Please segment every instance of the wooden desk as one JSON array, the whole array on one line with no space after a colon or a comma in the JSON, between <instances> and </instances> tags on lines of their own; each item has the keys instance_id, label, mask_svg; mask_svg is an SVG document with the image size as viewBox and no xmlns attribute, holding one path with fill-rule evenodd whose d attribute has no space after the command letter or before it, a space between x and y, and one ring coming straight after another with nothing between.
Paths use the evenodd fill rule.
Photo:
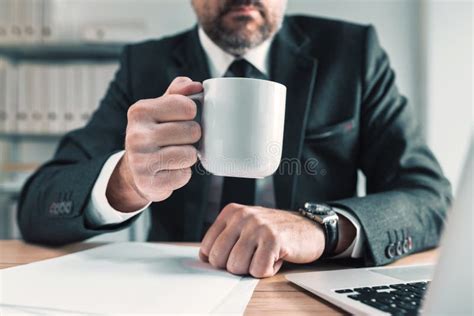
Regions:
<instances>
[{"instance_id":1,"label":"wooden desk","mask_svg":"<svg viewBox=\"0 0 474 316\"><path fill-rule=\"evenodd\" d=\"M338 268L342 267L331 264L323 264L325 265L302 266L294 267L296 266L284 267L280 273L273 277L261 280L257 286L246 310L246 315L335 315L344 315L343 311L308 292L288 282L284 277L284 273L293 272L304 272L317 269ZM79 243L70 245L65 247L53 248L30 245L23 242L15 240L5 241L0 241L0 269L24 264L42 260L61 256L67 254L103 245L103 243ZM427 263L435 263L438 254L437 250L431 250L426 252L415 254L398 261L392 265L403 265ZM183 243L183 245L191 245L188 243Z\"/></svg>"}]
</instances>

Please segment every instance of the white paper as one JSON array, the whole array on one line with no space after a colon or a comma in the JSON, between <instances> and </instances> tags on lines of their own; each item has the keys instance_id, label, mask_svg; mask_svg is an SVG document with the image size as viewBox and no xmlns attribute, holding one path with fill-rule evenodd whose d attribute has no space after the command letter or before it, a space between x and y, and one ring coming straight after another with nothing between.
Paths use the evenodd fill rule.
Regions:
<instances>
[{"instance_id":1,"label":"white paper","mask_svg":"<svg viewBox=\"0 0 474 316\"><path fill-rule=\"evenodd\" d=\"M243 313L258 280L247 277L240 277L214 268L198 259L198 248L146 243L116 243L81 252L22 266L0 270L0 315L16 314L97 314L102 315L131 314L232 314L239 315Z\"/></svg>"}]
</instances>

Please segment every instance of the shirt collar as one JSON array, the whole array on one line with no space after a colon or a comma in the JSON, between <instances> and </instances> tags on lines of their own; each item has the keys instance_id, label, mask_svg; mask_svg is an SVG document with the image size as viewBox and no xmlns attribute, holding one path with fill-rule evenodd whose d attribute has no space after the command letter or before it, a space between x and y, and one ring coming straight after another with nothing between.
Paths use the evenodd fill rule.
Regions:
<instances>
[{"instance_id":1,"label":"shirt collar","mask_svg":"<svg viewBox=\"0 0 474 316\"><path fill-rule=\"evenodd\" d=\"M211 77L222 77L236 57L226 52L213 42L200 26L198 32L199 39L207 58ZM258 46L251 49L244 55L242 57L250 63L266 76L269 76L269 55L272 38L269 38Z\"/></svg>"}]
</instances>

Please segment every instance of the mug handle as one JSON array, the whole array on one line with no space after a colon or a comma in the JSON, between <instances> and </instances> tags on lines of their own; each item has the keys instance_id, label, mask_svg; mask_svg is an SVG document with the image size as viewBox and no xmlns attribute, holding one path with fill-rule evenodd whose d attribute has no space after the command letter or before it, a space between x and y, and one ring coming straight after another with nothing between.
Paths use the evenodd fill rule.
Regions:
<instances>
[{"instance_id":1,"label":"mug handle","mask_svg":"<svg viewBox=\"0 0 474 316\"><path fill-rule=\"evenodd\" d=\"M204 92L194 94L186 96L195 102L195 103L199 103L201 106L197 106L197 112L195 120L201 125L201 130L203 130L202 117L202 107L204 104ZM197 150L198 148L198 152L197 156L200 161L202 157L201 153L203 148L202 149L203 143L203 136L201 136L201 138L197 144L196 145Z\"/></svg>"},{"instance_id":2,"label":"mug handle","mask_svg":"<svg viewBox=\"0 0 474 316\"><path fill-rule=\"evenodd\" d=\"M199 92L201 93L198 93L186 96L196 102L197 101L202 105L203 105L204 99L204 92Z\"/></svg>"},{"instance_id":3,"label":"mug handle","mask_svg":"<svg viewBox=\"0 0 474 316\"><path fill-rule=\"evenodd\" d=\"M197 105L197 112L196 114L195 121L199 123L200 125L202 122L202 108L204 104L204 93L202 90L202 92L186 96L189 98L194 101Z\"/></svg>"}]
</instances>

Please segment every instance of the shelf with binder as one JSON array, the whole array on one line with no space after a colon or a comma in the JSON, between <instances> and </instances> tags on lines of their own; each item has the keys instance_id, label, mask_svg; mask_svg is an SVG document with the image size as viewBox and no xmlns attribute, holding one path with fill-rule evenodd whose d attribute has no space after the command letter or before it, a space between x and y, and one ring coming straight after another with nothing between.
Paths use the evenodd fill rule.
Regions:
<instances>
[{"instance_id":1,"label":"shelf with binder","mask_svg":"<svg viewBox=\"0 0 474 316\"><path fill-rule=\"evenodd\" d=\"M38 134L26 133L10 133L0 132L0 141L19 141L17 142L26 141L31 141L50 142L54 142L60 139L64 134L62 133L53 134L52 132L51 134L45 133Z\"/></svg>"},{"instance_id":2,"label":"shelf with binder","mask_svg":"<svg viewBox=\"0 0 474 316\"><path fill-rule=\"evenodd\" d=\"M117 61L74 61L55 63L49 63L33 61L24 61L12 63L4 59L0 66L0 133L4 139L8 135L16 136L23 135L60 135L68 131L79 128L86 124L99 104L118 66Z\"/></svg>"},{"instance_id":3,"label":"shelf with binder","mask_svg":"<svg viewBox=\"0 0 474 316\"><path fill-rule=\"evenodd\" d=\"M94 44L64 43L60 43L56 44L27 44L5 45L0 44L0 57L6 58L17 61L26 60L51 61L49 62L83 60L85 61L90 60L98 62L101 61L106 61L117 60L123 47L123 44Z\"/></svg>"},{"instance_id":4,"label":"shelf with binder","mask_svg":"<svg viewBox=\"0 0 474 316\"><path fill-rule=\"evenodd\" d=\"M6 172L3 166L31 160L41 164L47 159L46 154L53 153L53 147L66 132L79 128L87 123L103 97L118 65L119 56L125 43L136 42L163 36L177 31L176 20L169 12L180 12L181 19L190 27L194 22L192 8L186 3L179 1L122 0L118 1L50 0L0 0L0 192L17 195L25 174L33 171L34 166L27 170ZM39 147L43 148L41 157L35 155L39 152L30 149Z\"/></svg>"},{"instance_id":5,"label":"shelf with binder","mask_svg":"<svg viewBox=\"0 0 474 316\"><path fill-rule=\"evenodd\" d=\"M66 132L79 128L86 124L100 103L118 66L117 58L102 58L75 59L76 55L65 58L60 58L48 60L25 58L8 58L0 55L0 142L3 146L5 160L0 165L0 193L9 195L13 198L18 196L19 191L25 179L24 175L33 172L35 169L19 172L5 171L4 165L12 165L22 160L19 148L26 144L34 143L44 145L48 148L53 148Z\"/></svg>"}]
</instances>

